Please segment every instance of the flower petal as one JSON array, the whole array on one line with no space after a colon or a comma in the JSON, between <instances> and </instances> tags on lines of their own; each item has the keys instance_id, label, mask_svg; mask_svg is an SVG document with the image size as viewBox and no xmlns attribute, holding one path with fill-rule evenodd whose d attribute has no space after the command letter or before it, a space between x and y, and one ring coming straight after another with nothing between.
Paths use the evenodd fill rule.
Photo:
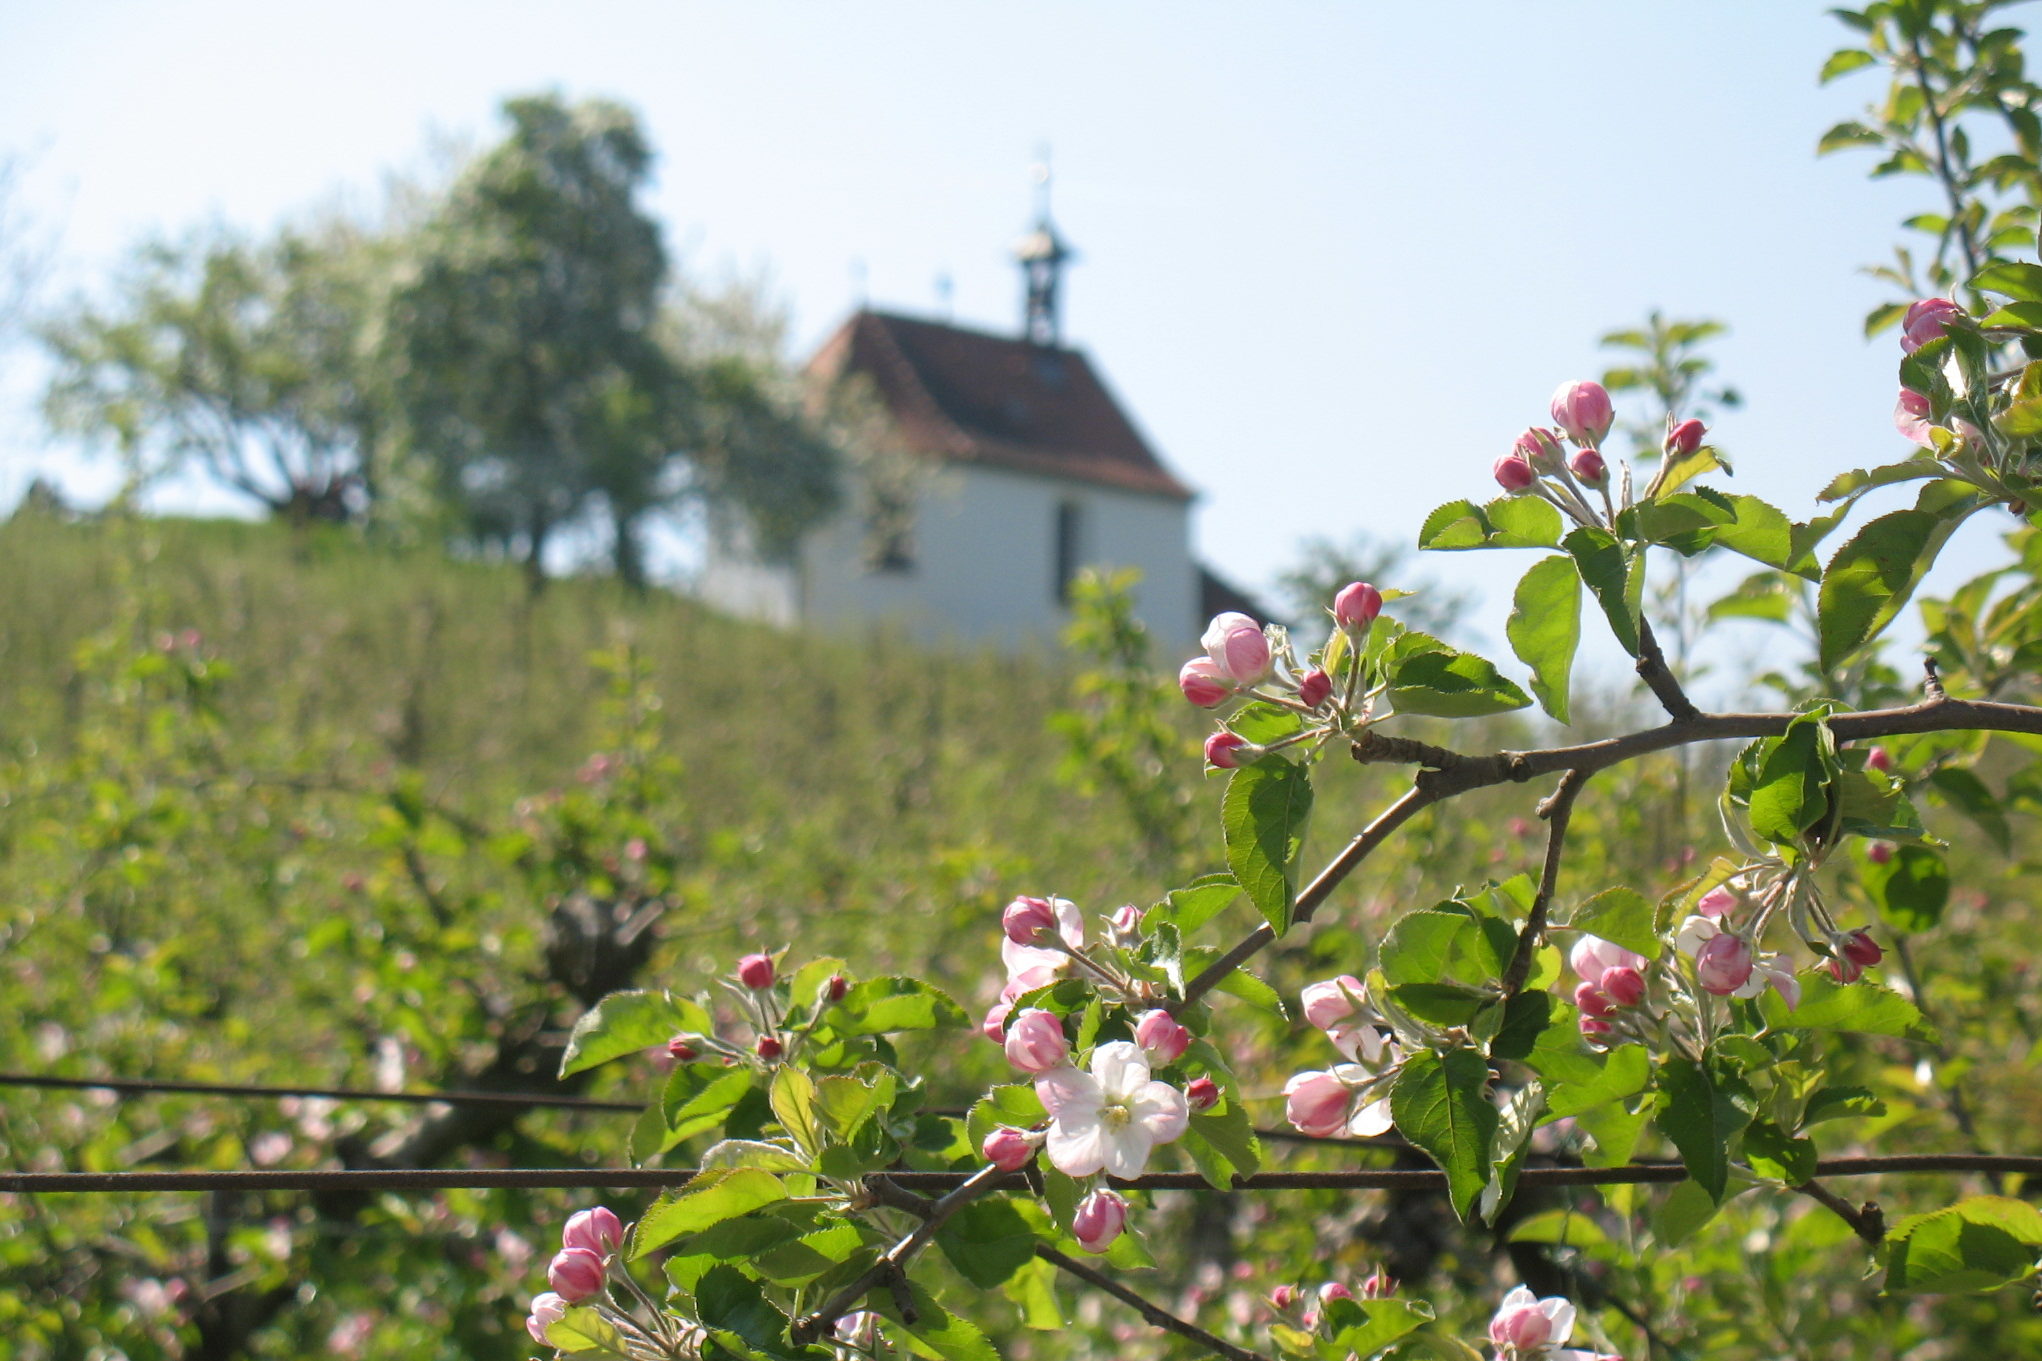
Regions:
<instances>
[{"instance_id":1,"label":"flower petal","mask_svg":"<svg viewBox=\"0 0 2042 1361\"><path fill-rule=\"evenodd\" d=\"M1358 1108L1347 1122L1347 1133L1356 1137L1373 1137L1388 1132L1393 1126L1390 1101L1387 1097Z\"/></svg>"},{"instance_id":2,"label":"flower petal","mask_svg":"<svg viewBox=\"0 0 2042 1361\"><path fill-rule=\"evenodd\" d=\"M1549 1343L1558 1344L1569 1340L1576 1316L1576 1310L1572 1302L1563 1297L1548 1297L1538 1301L1538 1307L1550 1323Z\"/></svg>"},{"instance_id":3,"label":"flower petal","mask_svg":"<svg viewBox=\"0 0 2042 1361\"><path fill-rule=\"evenodd\" d=\"M1067 1123L1061 1118L1052 1123L1046 1139L1046 1150L1051 1162L1059 1171L1074 1177L1086 1176L1098 1172L1107 1165L1112 1143L1102 1124L1095 1119Z\"/></svg>"},{"instance_id":4,"label":"flower petal","mask_svg":"<svg viewBox=\"0 0 2042 1361\"><path fill-rule=\"evenodd\" d=\"M1189 1113L1188 1103L1183 1093L1166 1083L1152 1080L1145 1085L1129 1104L1131 1119L1130 1128L1143 1130L1144 1137L1155 1143L1170 1143L1183 1134L1188 1125Z\"/></svg>"},{"instance_id":5,"label":"flower petal","mask_svg":"<svg viewBox=\"0 0 2042 1361\"><path fill-rule=\"evenodd\" d=\"M1104 1138L1105 1152L1105 1170L1114 1177L1130 1179L1140 1176L1144 1169L1152 1147L1151 1139L1140 1125L1131 1124L1115 1134Z\"/></svg>"},{"instance_id":6,"label":"flower petal","mask_svg":"<svg viewBox=\"0 0 2042 1361\"><path fill-rule=\"evenodd\" d=\"M1150 1069L1145 1055L1139 1047L1127 1041L1115 1041L1100 1045L1093 1052L1089 1070L1107 1099L1127 1100L1140 1091L1150 1080Z\"/></svg>"},{"instance_id":7,"label":"flower petal","mask_svg":"<svg viewBox=\"0 0 2042 1361\"><path fill-rule=\"evenodd\" d=\"M1099 1085L1091 1076L1067 1065L1040 1073L1035 1080L1035 1090L1045 1109L1051 1116L1067 1122L1073 1119L1095 1119L1103 1100Z\"/></svg>"}]
</instances>

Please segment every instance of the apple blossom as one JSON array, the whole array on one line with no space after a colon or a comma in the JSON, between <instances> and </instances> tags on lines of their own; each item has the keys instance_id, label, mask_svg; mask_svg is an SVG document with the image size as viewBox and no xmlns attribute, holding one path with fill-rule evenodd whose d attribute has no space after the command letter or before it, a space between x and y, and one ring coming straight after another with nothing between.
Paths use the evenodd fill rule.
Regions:
<instances>
[{"instance_id":1,"label":"apple blossom","mask_svg":"<svg viewBox=\"0 0 2042 1361\"><path fill-rule=\"evenodd\" d=\"M1082 949L1087 942L1082 915L1074 904L1066 899L1051 896L1048 901L1055 918L1057 935L1065 948L1022 944L1006 938L1001 942L1001 958L1008 972L1008 981L1002 999L1011 1002L1022 994L1047 985L1060 977L1069 966L1068 951Z\"/></svg>"},{"instance_id":2,"label":"apple blossom","mask_svg":"<svg viewBox=\"0 0 2042 1361\"><path fill-rule=\"evenodd\" d=\"M1496 481L1506 492L1517 493L1529 489L1538 478L1530 462L1520 453L1514 451L1498 458L1492 466L1492 472Z\"/></svg>"},{"instance_id":3,"label":"apple blossom","mask_svg":"<svg viewBox=\"0 0 2042 1361\"><path fill-rule=\"evenodd\" d=\"M1642 955L1595 936L1583 934L1569 952L1569 964L1580 978L1600 986L1604 976L1610 969L1627 968L1642 972L1648 963Z\"/></svg>"},{"instance_id":4,"label":"apple blossom","mask_svg":"<svg viewBox=\"0 0 2042 1361\"><path fill-rule=\"evenodd\" d=\"M1928 342L1945 335L1949 322L1964 315L1961 308L1949 299L1937 297L1917 300L1907 308L1902 321L1901 343L1904 352L1911 354Z\"/></svg>"},{"instance_id":5,"label":"apple blossom","mask_svg":"<svg viewBox=\"0 0 2042 1361\"><path fill-rule=\"evenodd\" d=\"M1599 487L1607 480L1608 474L1607 464L1600 453L1592 448L1584 448L1575 452L1568 460L1568 468L1578 480L1592 487Z\"/></svg>"},{"instance_id":6,"label":"apple blossom","mask_svg":"<svg viewBox=\"0 0 2042 1361\"><path fill-rule=\"evenodd\" d=\"M1191 1036L1189 1030L1163 1009L1153 1009L1142 1014L1138 1019L1134 1034L1136 1042L1154 1063L1163 1064L1174 1062L1189 1047Z\"/></svg>"},{"instance_id":7,"label":"apple blossom","mask_svg":"<svg viewBox=\"0 0 2042 1361\"><path fill-rule=\"evenodd\" d=\"M1872 863L1882 865L1889 863L1893 858L1895 851L1893 843L1882 841L1874 841L1867 845L1865 849L1866 856Z\"/></svg>"},{"instance_id":8,"label":"apple blossom","mask_svg":"<svg viewBox=\"0 0 2042 1361\"><path fill-rule=\"evenodd\" d=\"M1208 764L1218 769L1233 769L1252 762L1261 755L1261 749L1231 731L1221 730L1211 735L1204 744L1204 756Z\"/></svg>"},{"instance_id":9,"label":"apple blossom","mask_svg":"<svg viewBox=\"0 0 2042 1361\"><path fill-rule=\"evenodd\" d=\"M542 1346L550 1345L546 1335L546 1328L564 1317L570 1304L558 1293L548 1291L535 1296L530 1305L526 1325L529 1334Z\"/></svg>"},{"instance_id":10,"label":"apple blossom","mask_svg":"<svg viewBox=\"0 0 2042 1361\"><path fill-rule=\"evenodd\" d=\"M1271 1290L1269 1300L1277 1311L1287 1311L1294 1307L1299 1298L1299 1292L1296 1286L1289 1284L1280 1284Z\"/></svg>"},{"instance_id":11,"label":"apple blossom","mask_svg":"<svg viewBox=\"0 0 2042 1361\"><path fill-rule=\"evenodd\" d=\"M1613 409L1608 393L1600 384L1587 380L1577 380L1561 384L1553 395L1550 408L1553 419L1577 444L1587 446L1600 445L1613 423Z\"/></svg>"},{"instance_id":12,"label":"apple blossom","mask_svg":"<svg viewBox=\"0 0 2042 1361\"><path fill-rule=\"evenodd\" d=\"M1623 1361L1620 1357L1560 1346L1570 1338L1576 1318L1575 1305L1561 1297L1536 1298L1527 1287L1519 1286L1506 1295L1488 1327L1490 1340L1495 1344L1499 1361Z\"/></svg>"},{"instance_id":13,"label":"apple blossom","mask_svg":"<svg viewBox=\"0 0 2042 1361\"><path fill-rule=\"evenodd\" d=\"M1000 1126L989 1132L980 1149L987 1161L1005 1171L1015 1171L1025 1166L1033 1157L1038 1141L1026 1131L1010 1126Z\"/></svg>"},{"instance_id":14,"label":"apple blossom","mask_svg":"<svg viewBox=\"0 0 2042 1361\"><path fill-rule=\"evenodd\" d=\"M758 1037L753 1050L759 1058L769 1062L778 1060L784 1055L785 1049L784 1043L775 1035L767 1034Z\"/></svg>"},{"instance_id":15,"label":"apple blossom","mask_svg":"<svg viewBox=\"0 0 2042 1361\"><path fill-rule=\"evenodd\" d=\"M1889 751L1884 746L1874 746L1866 752L1866 767L1884 773L1890 773L1893 768L1893 760Z\"/></svg>"},{"instance_id":16,"label":"apple blossom","mask_svg":"<svg viewBox=\"0 0 2042 1361\"><path fill-rule=\"evenodd\" d=\"M1002 912L1001 923L1007 939L1017 944L1028 945L1034 941L1039 931L1057 929L1056 913L1048 900L1036 897L1020 896L1009 903Z\"/></svg>"},{"instance_id":17,"label":"apple blossom","mask_svg":"<svg viewBox=\"0 0 2042 1361\"><path fill-rule=\"evenodd\" d=\"M1023 1072L1042 1073L1068 1065L1069 1047L1059 1017L1038 1007L1020 1011L1009 1026L1003 1043L1009 1063Z\"/></svg>"},{"instance_id":18,"label":"apple blossom","mask_svg":"<svg viewBox=\"0 0 2042 1361\"><path fill-rule=\"evenodd\" d=\"M1894 414L1895 427L1902 436L1922 448L1931 449L1935 446L1929 432L1932 427L1930 398L1921 393L1903 387L1900 391Z\"/></svg>"},{"instance_id":19,"label":"apple blossom","mask_svg":"<svg viewBox=\"0 0 2042 1361\"><path fill-rule=\"evenodd\" d=\"M1334 598L1333 611L1338 626L1351 632L1366 629L1379 614L1383 603L1381 592L1371 584L1362 582L1351 582L1340 590Z\"/></svg>"},{"instance_id":20,"label":"apple blossom","mask_svg":"<svg viewBox=\"0 0 2042 1361\"><path fill-rule=\"evenodd\" d=\"M1755 960L1754 951L1750 943L1740 936L1729 932L1721 932L1701 943L1693 955L1696 981L1704 990L1717 995L1730 995L1745 987L1753 976Z\"/></svg>"},{"instance_id":21,"label":"apple blossom","mask_svg":"<svg viewBox=\"0 0 2042 1361\"><path fill-rule=\"evenodd\" d=\"M1601 990L1611 1002L1620 1007L1635 1006L1642 1000L1647 989L1642 972L1628 967L1619 967L1605 971L1601 983Z\"/></svg>"},{"instance_id":22,"label":"apple blossom","mask_svg":"<svg viewBox=\"0 0 2042 1361\"><path fill-rule=\"evenodd\" d=\"M1007 1019L1012 1010L1012 1003L1002 1001L989 1009L980 1023L979 1031L987 1039L997 1044L1004 1044Z\"/></svg>"},{"instance_id":23,"label":"apple blossom","mask_svg":"<svg viewBox=\"0 0 2042 1361\"><path fill-rule=\"evenodd\" d=\"M1381 1076L1358 1064L1341 1064L1329 1071L1309 1071L1294 1075L1285 1085L1286 1118L1301 1132L1319 1137L1370 1137L1384 1133L1391 1128L1390 1103L1387 1095L1368 1103L1357 1103L1357 1092Z\"/></svg>"},{"instance_id":24,"label":"apple blossom","mask_svg":"<svg viewBox=\"0 0 2042 1361\"><path fill-rule=\"evenodd\" d=\"M1140 929L1144 914L1143 910L1131 903L1117 908L1108 919L1109 936L1113 942L1126 948L1131 948L1140 943Z\"/></svg>"},{"instance_id":25,"label":"apple blossom","mask_svg":"<svg viewBox=\"0 0 2042 1361\"><path fill-rule=\"evenodd\" d=\"M676 1034L667 1041L666 1053L677 1062L685 1063L694 1061L699 1055L699 1051L693 1042L697 1037L685 1034Z\"/></svg>"},{"instance_id":26,"label":"apple blossom","mask_svg":"<svg viewBox=\"0 0 2042 1361\"><path fill-rule=\"evenodd\" d=\"M1185 662L1178 675L1178 686L1188 701L1201 708L1213 708L1223 703L1234 691L1234 687L1211 658L1197 657Z\"/></svg>"},{"instance_id":27,"label":"apple blossom","mask_svg":"<svg viewBox=\"0 0 2042 1361\"><path fill-rule=\"evenodd\" d=\"M1700 420L1691 418L1677 424L1668 432L1663 445L1664 452L1670 456L1685 456L1693 454L1700 448L1706 436L1706 428Z\"/></svg>"},{"instance_id":28,"label":"apple blossom","mask_svg":"<svg viewBox=\"0 0 2042 1361\"><path fill-rule=\"evenodd\" d=\"M829 1002L842 1001L849 991L849 980L845 975L838 973L830 976L819 988L819 999Z\"/></svg>"},{"instance_id":29,"label":"apple blossom","mask_svg":"<svg viewBox=\"0 0 2042 1361\"><path fill-rule=\"evenodd\" d=\"M603 1257L584 1247L565 1247L550 1260L547 1275L549 1285L567 1302L576 1303L601 1291L607 1278Z\"/></svg>"},{"instance_id":30,"label":"apple blossom","mask_svg":"<svg viewBox=\"0 0 2042 1361\"><path fill-rule=\"evenodd\" d=\"M1221 1092L1214 1080L1208 1076L1200 1076L1192 1080L1185 1089L1185 1093L1188 1109L1194 1114L1213 1108L1220 1101Z\"/></svg>"},{"instance_id":31,"label":"apple blossom","mask_svg":"<svg viewBox=\"0 0 2042 1361\"><path fill-rule=\"evenodd\" d=\"M1176 1140L1188 1126L1189 1110L1184 1094L1166 1083L1152 1079L1148 1061L1136 1044L1119 1041L1099 1045L1092 1053L1089 1073L1067 1066L1040 1073L1035 1082L1036 1094L1051 1117L1046 1146L1052 1164L1069 1177L1087 1176L1102 1170L1122 1179L1140 1176L1153 1146Z\"/></svg>"},{"instance_id":32,"label":"apple blossom","mask_svg":"<svg viewBox=\"0 0 2042 1361\"><path fill-rule=\"evenodd\" d=\"M1271 665L1271 654L1268 639L1261 625L1248 616L1237 612L1226 612L1213 617L1200 641L1220 676L1238 685L1253 685L1268 677Z\"/></svg>"},{"instance_id":33,"label":"apple blossom","mask_svg":"<svg viewBox=\"0 0 2042 1361\"><path fill-rule=\"evenodd\" d=\"M1829 941L1834 953L1827 963L1828 972L1839 982L1847 984L1858 981L1866 967L1879 963L1883 957L1883 950L1865 929L1861 928L1850 932L1834 934Z\"/></svg>"},{"instance_id":34,"label":"apple blossom","mask_svg":"<svg viewBox=\"0 0 2042 1361\"><path fill-rule=\"evenodd\" d=\"M577 1212L568 1219L563 1230L563 1247L580 1248L606 1257L617 1252L622 1242L622 1226L617 1216L605 1207L599 1206Z\"/></svg>"},{"instance_id":35,"label":"apple blossom","mask_svg":"<svg viewBox=\"0 0 2042 1361\"><path fill-rule=\"evenodd\" d=\"M1613 1001L1594 984L1584 981L1578 985L1573 995L1574 1004L1580 1012L1587 1016L1602 1018L1611 1015L1616 1009Z\"/></svg>"},{"instance_id":36,"label":"apple blossom","mask_svg":"<svg viewBox=\"0 0 2042 1361\"><path fill-rule=\"evenodd\" d=\"M1389 1298L1395 1295L1397 1290L1397 1283L1383 1268L1379 1267L1362 1282L1361 1297L1365 1300L1376 1300Z\"/></svg>"},{"instance_id":37,"label":"apple blossom","mask_svg":"<svg viewBox=\"0 0 2042 1361\"><path fill-rule=\"evenodd\" d=\"M1696 905L1697 912L1705 917L1720 918L1731 909L1737 906L1740 900L1737 894L1727 886L1719 885L1710 890L1699 899Z\"/></svg>"},{"instance_id":38,"label":"apple blossom","mask_svg":"<svg viewBox=\"0 0 2042 1361\"><path fill-rule=\"evenodd\" d=\"M1124 1198L1114 1191L1102 1189L1093 1192L1080 1202L1073 1216L1072 1233L1084 1250L1096 1254L1105 1252L1124 1229L1129 1205Z\"/></svg>"},{"instance_id":39,"label":"apple blossom","mask_svg":"<svg viewBox=\"0 0 2042 1361\"><path fill-rule=\"evenodd\" d=\"M1332 689L1332 678L1322 669L1312 669L1300 679L1297 692L1299 702L1310 708L1317 708L1330 696Z\"/></svg>"},{"instance_id":40,"label":"apple blossom","mask_svg":"<svg viewBox=\"0 0 2042 1361\"><path fill-rule=\"evenodd\" d=\"M1337 978L1307 985L1302 991L1301 998L1304 1013L1310 1024L1322 1030L1330 1030L1362 1009L1366 1004L1366 985L1353 975L1342 975Z\"/></svg>"},{"instance_id":41,"label":"apple blossom","mask_svg":"<svg viewBox=\"0 0 2042 1361\"><path fill-rule=\"evenodd\" d=\"M775 980L775 971L772 959L764 953L755 953L742 957L737 968L737 978L747 988L756 991L770 988Z\"/></svg>"},{"instance_id":42,"label":"apple blossom","mask_svg":"<svg viewBox=\"0 0 2042 1361\"><path fill-rule=\"evenodd\" d=\"M1563 461L1563 451L1558 432L1544 427L1530 427L1519 436L1514 446L1514 452L1523 458L1534 471L1548 474L1557 472Z\"/></svg>"}]
</instances>

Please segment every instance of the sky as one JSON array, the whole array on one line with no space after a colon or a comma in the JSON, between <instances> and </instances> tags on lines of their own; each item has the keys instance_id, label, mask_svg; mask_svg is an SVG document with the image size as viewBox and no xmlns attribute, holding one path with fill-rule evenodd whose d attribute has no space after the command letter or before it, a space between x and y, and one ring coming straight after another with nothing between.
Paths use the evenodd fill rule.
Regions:
<instances>
[{"instance_id":1,"label":"sky","mask_svg":"<svg viewBox=\"0 0 2042 1361\"><path fill-rule=\"evenodd\" d=\"M1870 181L1865 153L1814 158L1816 138L1881 92L1876 71L1817 88L1816 71L1849 33L1821 7L1768 0L1475 0L1454 6L1291 0L1263 4L768 0L305 4L76 2L0 6L0 151L22 158L21 206L55 245L45 304L98 289L137 240L217 222L257 231L340 199L371 203L384 173L431 164L431 146L487 144L503 97L539 90L622 99L638 110L661 159L649 203L693 278L761 278L788 309L803 354L859 303L940 316L939 276L957 322L1010 332L1018 323L1020 280L1006 253L1032 214L1031 164L1051 148L1055 220L1080 257L1066 277L1065 337L1089 353L1169 465L1201 492L1194 532L1200 554L1246 588L1266 590L1308 536L1410 541L1430 507L1494 492L1488 469L1564 380L1601 371L1597 335L1659 310L1729 323L1712 355L1746 402L1714 431L1748 490L1805 519L1830 473L1903 455L1891 422L1898 346L1861 335L1863 313L1888 296L1860 267L1889 258L1903 217L1936 206L1926 181ZM108 484L110 468L40 431L38 356L16 346L0 385L0 507L40 471L84 492ZM1429 555L1416 569L1481 593L1474 630L1497 640L1520 555ZM1943 576L1989 564L1996 541L1976 524ZM160 497L166 510L219 505L187 485Z\"/></svg>"}]
</instances>

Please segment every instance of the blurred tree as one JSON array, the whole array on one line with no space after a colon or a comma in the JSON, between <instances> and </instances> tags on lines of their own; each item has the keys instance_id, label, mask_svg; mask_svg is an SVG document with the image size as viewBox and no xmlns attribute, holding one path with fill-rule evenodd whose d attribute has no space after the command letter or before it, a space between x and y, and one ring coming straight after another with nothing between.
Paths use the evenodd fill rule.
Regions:
<instances>
[{"instance_id":1,"label":"blurred tree","mask_svg":"<svg viewBox=\"0 0 2042 1361\"><path fill-rule=\"evenodd\" d=\"M1605 371L1601 382L1613 395L1638 394L1646 400L1643 417L1623 420L1618 427L1633 441L1633 460L1650 461L1661 455L1665 438L1674 422L1692 418L1712 423L1717 408L1736 409L1743 399L1734 388L1704 386L1715 364L1699 352L1704 343L1727 332L1724 323L1708 319L1668 321L1656 308L1648 313L1644 327L1612 330L1599 338L1600 347L1626 353L1621 362Z\"/></svg>"},{"instance_id":2,"label":"blurred tree","mask_svg":"<svg viewBox=\"0 0 2042 1361\"><path fill-rule=\"evenodd\" d=\"M265 245L224 233L143 246L109 306L75 305L41 330L58 366L44 403L58 429L116 441L134 487L195 462L218 483L289 519L343 521L361 512L371 495L384 422L366 345L388 255L378 240L337 220L309 230L287 230Z\"/></svg>"},{"instance_id":3,"label":"blurred tree","mask_svg":"<svg viewBox=\"0 0 2042 1361\"><path fill-rule=\"evenodd\" d=\"M1289 617L1309 633L1312 625L1323 624L1335 594L1350 581L1366 581L1388 592L1397 589L1410 594L1392 600L1388 612L1412 629L1439 635L1470 608L1473 599L1467 591L1440 585L1435 579L1415 573L1411 567L1412 550L1403 545L1382 542L1365 533L1357 533L1342 542L1320 537L1307 538L1300 546L1298 563L1277 577Z\"/></svg>"}]
</instances>

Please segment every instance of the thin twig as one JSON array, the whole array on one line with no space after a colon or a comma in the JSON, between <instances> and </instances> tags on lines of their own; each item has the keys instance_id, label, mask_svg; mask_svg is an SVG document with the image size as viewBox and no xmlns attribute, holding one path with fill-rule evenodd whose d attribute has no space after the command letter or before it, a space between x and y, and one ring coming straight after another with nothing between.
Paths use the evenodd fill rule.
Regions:
<instances>
[{"instance_id":1,"label":"thin twig","mask_svg":"<svg viewBox=\"0 0 2042 1361\"><path fill-rule=\"evenodd\" d=\"M20 1087L64 1090L104 1090L129 1095L191 1094L265 1100L295 1098L410 1104L499 1105L573 1109L612 1112L639 1112L646 1103L556 1095L464 1090L426 1091L382 1091L354 1088L216 1083L176 1080L114 1078L79 1078L0 1072L0 1087Z\"/></svg>"},{"instance_id":2,"label":"thin twig","mask_svg":"<svg viewBox=\"0 0 2042 1361\"><path fill-rule=\"evenodd\" d=\"M1869 1245L1875 1248L1881 1245L1886 1234L1883 1214L1875 1203L1867 1202L1861 1207L1855 1207L1813 1179L1794 1188L1798 1192L1809 1197L1833 1212L1847 1223L1857 1235Z\"/></svg>"},{"instance_id":3,"label":"thin twig","mask_svg":"<svg viewBox=\"0 0 2042 1361\"><path fill-rule=\"evenodd\" d=\"M1523 987L1530 974L1538 948L1543 938L1564 852L1564 843L1574 804L1589 778L1579 770L1570 770L1562 778L1554 793L1541 803L1537 812L1549 821L1548 840L1540 879L1528 917L1519 934L1514 952L1501 980L1502 995L1506 1000L1516 995Z\"/></svg>"},{"instance_id":4,"label":"thin twig","mask_svg":"<svg viewBox=\"0 0 2042 1361\"><path fill-rule=\"evenodd\" d=\"M1640 649L1635 666L1636 672L1671 718L1678 722L1698 717L1699 711L1686 695L1678 679L1667 662L1649 622L1641 618L1639 622Z\"/></svg>"},{"instance_id":5,"label":"thin twig","mask_svg":"<svg viewBox=\"0 0 2042 1361\"><path fill-rule=\"evenodd\" d=\"M1035 1249L1036 1256L1135 1309L1146 1321L1159 1328L1197 1342L1215 1354L1231 1361L1267 1361L1260 1354L1238 1347L1184 1319L1170 1313L1092 1267L1052 1247L1038 1243Z\"/></svg>"}]
</instances>

